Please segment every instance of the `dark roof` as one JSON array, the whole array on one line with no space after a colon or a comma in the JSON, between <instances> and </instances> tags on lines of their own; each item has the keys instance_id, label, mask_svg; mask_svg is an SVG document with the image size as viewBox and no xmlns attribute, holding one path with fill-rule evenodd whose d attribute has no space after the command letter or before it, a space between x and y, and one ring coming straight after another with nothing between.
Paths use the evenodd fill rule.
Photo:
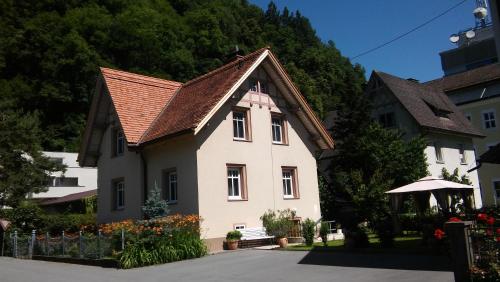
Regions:
<instances>
[{"instance_id":1,"label":"dark roof","mask_svg":"<svg viewBox=\"0 0 500 282\"><path fill-rule=\"evenodd\" d=\"M40 203L40 205L49 205L63 203L75 201L80 200L84 198L93 196L97 195L97 190L91 190L83 192L82 192L66 195L66 196L54 199L45 200Z\"/></svg>"},{"instance_id":2,"label":"dark roof","mask_svg":"<svg viewBox=\"0 0 500 282\"><path fill-rule=\"evenodd\" d=\"M447 92L466 87L488 82L493 80L500 79L500 63L495 63L478 68L474 69L464 72L447 76L437 79L426 82L425 85L430 86L438 90Z\"/></svg>"},{"instance_id":3,"label":"dark roof","mask_svg":"<svg viewBox=\"0 0 500 282\"><path fill-rule=\"evenodd\" d=\"M500 164L500 143L497 144L497 145L491 148L480 156L480 161L481 163L485 163Z\"/></svg>"},{"instance_id":4,"label":"dark roof","mask_svg":"<svg viewBox=\"0 0 500 282\"><path fill-rule=\"evenodd\" d=\"M388 88L406 109L420 126L431 129L436 130L475 136L482 137L481 132L474 128L461 112L442 91L439 91L432 87L416 82L397 77L386 73L375 71L374 73ZM446 113L447 119L436 115L436 112Z\"/></svg>"}]
</instances>

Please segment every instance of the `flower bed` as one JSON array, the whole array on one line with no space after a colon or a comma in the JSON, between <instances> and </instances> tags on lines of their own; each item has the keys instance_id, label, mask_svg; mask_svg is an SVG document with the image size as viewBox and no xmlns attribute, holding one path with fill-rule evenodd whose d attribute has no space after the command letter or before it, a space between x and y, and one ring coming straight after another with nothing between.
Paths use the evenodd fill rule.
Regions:
<instances>
[{"instance_id":1,"label":"flower bed","mask_svg":"<svg viewBox=\"0 0 500 282\"><path fill-rule=\"evenodd\" d=\"M169 262L200 257L205 255L207 251L206 247L200 237L200 217L195 215L174 215L152 220L138 221L127 220L119 222L101 225L101 229L104 234L108 234L116 238L120 238L123 229L126 237L125 242L125 247L123 251L114 253L114 256L119 260L121 268L130 268ZM112 240L116 243L121 243L121 240Z\"/></svg>"}]
</instances>

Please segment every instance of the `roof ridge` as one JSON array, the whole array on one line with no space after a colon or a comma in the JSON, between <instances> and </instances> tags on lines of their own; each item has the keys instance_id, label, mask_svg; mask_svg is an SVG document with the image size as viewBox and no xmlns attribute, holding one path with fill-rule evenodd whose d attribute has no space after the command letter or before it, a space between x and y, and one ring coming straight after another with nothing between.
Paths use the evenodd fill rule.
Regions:
<instances>
[{"instance_id":1,"label":"roof ridge","mask_svg":"<svg viewBox=\"0 0 500 282\"><path fill-rule=\"evenodd\" d=\"M133 82L138 82L136 81L131 81L131 79L137 80L141 80L145 82L155 83L162 84L168 84L174 86L182 85L182 83L180 82L149 76L144 75L115 69L100 67L102 73L111 76L115 76L112 78Z\"/></svg>"},{"instance_id":2,"label":"roof ridge","mask_svg":"<svg viewBox=\"0 0 500 282\"><path fill-rule=\"evenodd\" d=\"M143 133L139 139L137 143L139 146L142 142L143 144L143 140L148 134L152 128L156 123L157 120L161 117L164 112L172 102L174 99L178 94L183 87L184 86L180 86L170 98L167 102L162 108L161 110L157 115L150 123L146 130Z\"/></svg>"},{"instance_id":3,"label":"roof ridge","mask_svg":"<svg viewBox=\"0 0 500 282\"><path fill-rule=\"evenodd\" d=\"M235 60L219 67L209 72L190 80L183 84L183 87L188 86L192 84L201 80L203 80L215 74L234 66L236 64L240 62L248 60L251 57L270 48L267 46L265 47L261 48L249 54Z\"/></svg>"}]
</instances>

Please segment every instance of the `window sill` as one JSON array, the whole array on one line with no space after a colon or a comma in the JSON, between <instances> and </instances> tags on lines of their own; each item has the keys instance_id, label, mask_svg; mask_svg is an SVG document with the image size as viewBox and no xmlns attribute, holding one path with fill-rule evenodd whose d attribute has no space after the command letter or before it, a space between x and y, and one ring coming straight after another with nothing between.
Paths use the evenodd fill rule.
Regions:
<instances>
[{"instance_id":1,"label":"window sill","mask_svg":"<svg viewBox=\"0 0 500 282\"><path fill-rule=\"evenodd\" d=\"M245 139L233 138L233 141L244 142L252 142L252 140Z\"/></svg>"},{"instance_id":2,"label":"window sill","mask_svg":"<svg viewBox=\"0 0 500 282\"><path fill-rule=\"evenodd\" d=\"M176 205L177 204L177 200L173 201L167 201L167 204L170 205Z\"/></svg>"},{"instance_id":3,"label":"window sill","mask_svg":"<svg viewBox=\"0 0 500 282\"><path fill-rule=\"evenodd\" d=\"M237 202L244 201L248 201L248 199L238 198L228 198L228 202Z\"/></svg>"},{"instance_id":4,"label":"window sill","mask_svg":"<svg viewBox=\"0 0 500 282\"><path fill-rule=\"evenodd\" d=\"M118 207L113 210L114 211L122 211L126 208L124 207Z\"/></svg>"},{"instance_id":5,"label":"window sill","mask_svg":"<svg viewBox=\"0 0 500 282\"><path fill-rule=\"evenodd\" d=\"M290 144L286 143L274 142L273 140L272 144L275 145L287 146Z\"/></svg>"},{"instance_id":6,"label":"window sill","mask_svg":"<svg viewBox=\"0 0 500 282\"><path fill-rule=\"evenodd\" d=\"M283 197L284 200L296 200L300 199L300 197Z\"/></svg>"},{"instance_id":7,"label":"window sill","mask_svg":"<svg viewBox=\"0 0 500 282\"><path fill-rule=\"evenodd\" d=\"M445 164L445 162L443 161L436 161L437 164Z\"/></svg>"},{"instance_id":8,"label":"window sill","mask_svg":"<svg viewBox=\"0 0 500 282\"><path fill-rule=\"evenodd\" d=\"M468 163L466 162L462 162L459 164L464 165L468 165Z\"/></svg>"}]
</instances>

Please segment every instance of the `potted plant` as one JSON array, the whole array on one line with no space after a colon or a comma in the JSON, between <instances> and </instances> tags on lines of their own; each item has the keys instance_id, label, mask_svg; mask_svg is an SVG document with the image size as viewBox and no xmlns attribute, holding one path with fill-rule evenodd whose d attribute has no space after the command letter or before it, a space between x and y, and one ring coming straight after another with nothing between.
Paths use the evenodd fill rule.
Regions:
<instances>
[{"instance_id":1,"label":"potted plant","mask_svg":"<svg viewBox=\"0 0 500 282\"><path fill-rule=\"evenodd\" d=\"M238 247L238 243L242 236L241 232L239 230L235 230L227 233L226 238L227 245L229 250L236 250Z\"/></svg>"},{"instance_id":2,"label":"potted plant","mask_svg":"<svg viewBox=\"0 0 500 282\"><path fill-rule=\"evenodd\" d=\"M293 225L292 220L295 214L289 209L284 210L279 210L276 212L269 210L261 217L261 219L268 235L273 236L277 239L278 243L281 248L285 248L288 243L287 237Z\"/></svg>"}]
</instances>

